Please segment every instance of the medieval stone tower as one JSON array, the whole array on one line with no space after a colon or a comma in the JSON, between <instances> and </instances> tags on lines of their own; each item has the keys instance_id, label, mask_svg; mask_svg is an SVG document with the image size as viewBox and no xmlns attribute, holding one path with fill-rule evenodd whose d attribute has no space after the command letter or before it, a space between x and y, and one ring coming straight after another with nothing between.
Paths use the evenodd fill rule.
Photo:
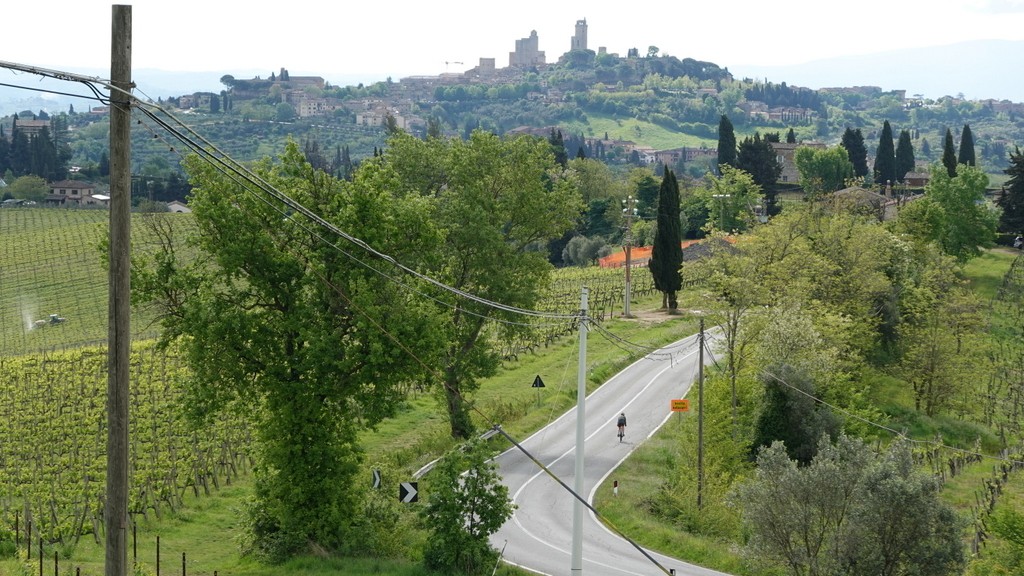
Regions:
<instances>
[{"instance_id":1,"label":"medieval stone tower","mask_svg":"<svg viewBox=\"0 0 1024 576\"><path fill-rule=\"evenodd\" d=\"M571 39L571 51L580 50L587 50L587 26L586 19L576 21L575 30L575 34Z\"/></svg>"}]
</instances>

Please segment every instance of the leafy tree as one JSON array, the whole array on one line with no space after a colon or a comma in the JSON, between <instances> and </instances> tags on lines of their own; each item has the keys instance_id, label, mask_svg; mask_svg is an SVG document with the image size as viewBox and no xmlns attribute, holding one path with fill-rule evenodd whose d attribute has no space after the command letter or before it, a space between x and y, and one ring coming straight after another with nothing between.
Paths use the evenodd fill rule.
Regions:
<instances>
[{"instance_id":1,"label":"leafy tree","mask_svg":"<svg viewBox=\"0 0 1024 576\"><path fill-rule=\"evenodd\" d=\"M895 165L896 181L903 183L907 173L914 171L916 165L913 148L909 131L905 130L901 130L895 153Z\"/></svg>"},{"instance_id":2,"label":"leafy tree","mask_svg":"<svg viewBox=\"0 0 1024 576\"><path fill-rule=\"evenodd\" d=\"M897 224L898 228L925 242L934 242L946 253L963 262L981 254L981 249L994 245L997 215L984 200L989 177L976 167L968 167L961 165L959 175L950 176L942 166L933 166L929 182L925 189L925 196L907 205L901 210Z\"/></svg>"},{"instance_id":3,"label":"leafy tree","mask_svg":"<svg viewBox=\"0 0 1024 576\"><path fill-rule=\"evenodd\" d=\"M290 104L286 102L283 102L276 105L275 110L275 116L277 121L284 122L292 121L297 116L294 107Z\"/></svg>"},{"instance_id":4,"label":"leafy tree","mask_svg":"<svg viewBox=\"0 0 1024 576\"><path fill-rule=\"evenodd\" d=\"M900 439L866 471L861 480L862 498L852 509L847 530L844 563L852 576L895 576L903 574L960 574L966 563L961 536L965 523L950 506L939 499L941 487L937 478L921 471L915 462L908 441Z\"/></svg>"},{"instance_id":5,"label":"leafy tree","mask_svg":"<svg viewBox=\"0 0 1024 576\"><path fill-rule=\"evenodd\" d=\"M869 168L867 162L867 152L864 142L863 134L860 129L854 129L847 127L842 137L841 142L843 147L847 152L854 169L854 175L859 178L863 178L869 174Z\"/></svg>"},{"instance_id":6,"label":"leafy tree","mask_svg":"<svg viewBox=\"0 0 1024 576\"><path fill-rule=\"evenodd\" d=\"M486 445L474 439L461 449L451 452L441 459L430 475L430 495L426 506L421 513L431 532L423 554L425 565L434 570L467 575L488 574L499 555L491 547L487 538L499 529L511 516L515 507L508 496L508 488L501 482L494 462L490 461Z\"/></svg>"},{"instance_id":7,"label":"leafy tree","mask_svg":"<svg viewBox=\"0 0 1024 576\"><path fill-rule=\"evenodd\" d=\"M548 141L528 136L505 139L478 129L467 142L460 139L433 139L424 141L402 132L391 137L380 168L393 175L395 187L415 192L436 205L431 213L442 233L436 255L423 271L449 286L504 305L532 309L539 297L552 267L544 254L533 247L557 238L571 229L583 206L574 179L556 164ZM510 336L525 329L511 313L477 301L459 302L444 311L447 323L439 333L443 339L439 395L447 411L452 437L467 438L473 434L469 396L477 389L479 379L495 373L500 361L494 336ZM496 319L507 320L496 334L484 329Z\"/></svg>"},{"instance_id":8,"label":"leafy tree","mask_svg":"<svg viewBox=\"0 0 1024 576\"><path fill-rule=\"evenodd\" d=\"M682 264L682 254L679 218L680 214L680 200L678 183L671 169L666 169L660 188L657 218L657 226L650 259L648 265L654 280L655 288L663 294L663 308L668 308L670 312L674 312L678 306L676 294L682 287L680 268Z\"/></svg>"},{"instance_id":9,"label":"leafy tree","mask_svg":"<svg viewBox=\"0 0 1024 576\"><path fill-rule=\"evenodd\" d=\"M951 130L947 128L943 145L942 160L942 164L946 169L947 173L950 178L955 177L957 173L957 159L955 147Z\"/></svg>"},{"instance_id":10,"label":"leafy tree","mask_svg":"<svg viewBox=\"0 0 1024 576\"><path fill-rule=\"evenodd\" d=\"M638 215L642 218L650 218L655 216L659 192L659 183L649 168L636 168L631 171L629 177L630 185L635 191L634 195L637 200L636 204Z\"/></svg>"},{"instance_id":11,"label":"leafy tree","mask_svg":"<svg viewBox=\"0 0 1024 576\"><path fill-rule=\"evenodd\" d=\"M179 346L194 375L184 392L189 413L197 419L213 418L222 410L246 410L256 430L255 494L246 511L246 551L274 561L317 547L342 552L360 518L359 504L352 492L337 488L354 483L361 458L357 432L390 416L410 385L425 382L423 362L430 363L440 348L438 315L432 305L420 303L399 283L382 282L379 271L355 264L311 223L301 224L298 213L283 217L283 205L254 191L273 185L324 220L402 261L413 262L434 249L434 229L419 199L392 193L392 181L370 172L350 185L306 164L296 143L289 142L278 166L266 159L255 168L262 186L250 186L193 156L184 163L194 187L189 201L197 224L196 258L183 261L170 220L153 218L153 232L163 238L155 252L136 251L133 258L133 298L157 304L162 312L163 344Z\"/></svg>"},{"instance_id":12,"label":"leafy tree","mask_svg":"<svg viewBox=\"0 0 1024 576\"><path fill-rule=\"evenodd\" d=\"M916 409L930 416L956 411L961 417L965 408L962 401L965 384L984 378L982 372L984 347L980 345L979 331L983 329L981 304L958 276L958 267L952 256L929 254L926 250L927 257L916 282L907 288L907 293L901 301L902 333L898 373L912 386Z\"/></svg>"},{"instance_id":13,"label":"leafy tree","mask_svg":"<svg viewBox=\"0 0 1024 576\"><path fill-rule=\"evenodd\" d=\"M850 161L848 153L841 146L819 149L804 146L796 149L794 161L800 174L800 184L807 198L813 198L842 189L846 184L847 180L853 177L854 173L853 165Z\"/></svg>"},{"instance_id":14,"label":"leafy tree","mask_svg":"<svg viewBox=\"0 0 1024 576\"><path fill-rule=\"evenodd\" d=\"M756 477L740 486L738 497L750 535L748 548L758 558L796 576L838 574L895 576L902 574L956 574L966 565L960 534L964 524L952 508L940 499L938 481L915 467L909 445L904 441L893 442L884 455L876 456L867 444L843 435L833 443L823 439L810 465L800 467L786 455L785 448L779 441L759 453Z\"/></svg>"},{"instance_id":15,"label":"leafy tree","mask_svg":"<svg viewBox=\"0 0 1024 576\"><path fill-rule=\"evenodd\" d=\"M17 178L12 182L9 183L5 191L10 193L11 197L25 200L42 201L51 190L45 179L34 175L26 175Z\"/></svg>"},{"instance_id":16,"label":"leafy tree","mask_svg":"<svg viewBox=\"0 0 1024 576\"><path fill-rule=\"evenodd\" d=\"M784 444L788 456L802 465L810 463L815 454L822 435L834 440L840 431L840 422L827 406L818 403L813 399L817 396L814 384L807 375L789 366L771 367L762 374L764 389L764 405L758 417L753 445L754 452L779 440Z\"/></svg>"},{"instance_id":17,"label":"leafy tree","mask_svg":"<svg viewBox=\"0 0 1024 576\"><path fill-rule=\"evenodd\" d=\"M720 119L718 130L718 140L717 151L718 165L736 165L737 151L737 145L733 125L727 116L723 114Z\"/></svg>"},{"instance_id":18,"label":"leafy tree","mask_svg":"<svg viewBox=\"0 0 1024 576\"><path fill-rule=\"evenodd\" d=\"M975 166L976 162L975 149L973 136L969 124L964 124L960 141L960 148L957 163L971 166Z\"/></svg>"},{"instance_id":19,"label":"leafy tree","mask_svg":"<svg viewBox=\"0 0 1024 576\"><path fill-rule=\"evenodd\" d=\"M791 127L787 132L786 137L786 142L792 144L796 143L797 139L794 131Z\"/></svg>"},{"instance_id":20,"label":"leafy tree","mask_svg":"<svg viewBox=\"0 0 1024 576\"><path fill-rule=\"evenodd\" d=\"M882 186L889 184L894 184L897 180L895 158L894 140L891 127L888 120L884 121L876 153L874 167L874 182Z\"/></svg>"},{"instance_id":21,"label":"leafy tree","mask_svg":"<svg viewBox=\"0 0 1024 576\"><path fill-rule=\"evenodd\" d=\"M1024 155L1016 146L1014 152L1010 154L1009 166L1002 171L1009 176L1005 186L997 199L997 203L1002 210L999 223L999 229L1004 232L1019 233L1024 232Z\"/></svg>"},{"instance_id":22,"label":"leafy tree","mask_svg":"<svg viewBox=\"0 0 1024 576\"><path fill-rule=\"evenodd\" d=\"M709 219L706 227L709 231L717 229L724 233L743 232L754 226L756 215L753 208L762 202L761 187L755 183L753 177L745 171L727 165L722 167L721 176L707 175L705 186L697 191L705 204L707 214L716 216Z\"/></svg>"}]
</instances>

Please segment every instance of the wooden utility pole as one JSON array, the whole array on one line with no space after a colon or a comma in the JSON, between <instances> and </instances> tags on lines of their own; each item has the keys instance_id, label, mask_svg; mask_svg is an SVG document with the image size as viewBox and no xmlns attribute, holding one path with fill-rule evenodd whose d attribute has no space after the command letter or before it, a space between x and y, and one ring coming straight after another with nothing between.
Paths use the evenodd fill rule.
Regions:
<instances>
[{"instance_id":1,"label":"wooden utility pole","mask_svg":"<svg viewBox=\"0 0 1024 576\"><path fill-rule=\"evenodd\" d=\"M129 402L130 306L130 135L132 81L131 76L131 5L114 5L112 9L110 121L109 147L110 151L109 256L107 417L108 423L106 493L104 515L106 537L105 576L127 576Z\"/></svg>"}]
</instances>

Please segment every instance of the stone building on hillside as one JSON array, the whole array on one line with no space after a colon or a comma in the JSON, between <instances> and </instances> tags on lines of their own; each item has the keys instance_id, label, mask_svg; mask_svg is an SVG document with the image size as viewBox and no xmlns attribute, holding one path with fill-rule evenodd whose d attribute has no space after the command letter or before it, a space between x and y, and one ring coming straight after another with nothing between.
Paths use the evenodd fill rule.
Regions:
<instances>
[{"instance_id":1,"label":"stone building on hillside","mask_svg":"<svg viewBox=\"0 0 1024 576\"><path fill-rule=\"evenodd\" d=\"M544 65L546 61L544 52L539 50L539 39L536 30L533 30L528 38L519 39L515 41L515 51L509 53L509 67L529 67L539 65Z\"/></svg>"}]
</instances>

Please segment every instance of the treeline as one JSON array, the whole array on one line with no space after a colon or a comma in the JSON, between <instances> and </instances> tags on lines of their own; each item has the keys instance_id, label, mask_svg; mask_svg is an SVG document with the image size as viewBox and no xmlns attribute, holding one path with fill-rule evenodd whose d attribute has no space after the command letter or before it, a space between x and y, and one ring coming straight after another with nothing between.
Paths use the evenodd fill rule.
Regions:
<instances>
[{"instance_id":1,"label":"treeline","mask_svg":"<svg viewBox=\"0 0 1024 576\"><path fill-rule=\"evenodd\" d=\"M768 82L764 84L756 84L745 90L744 95L749 100L760 101L772 106L798 107L816 110L822 109L822 101L817 92L807 88L791 88L784 82L777 84Z\"/></svg>"},{"instance_id":2,"label":"treeline","mask_svg":"<svg viewBox=\"0 0 1024 576\"><path fill-rule=\"evenodd\" d=\"M19 114L12 115L9 133L6 124L0 125L0 176L7 177L36 176L51 181L66 179L68 172L68 164L72 155L69 144L67 116L62 114L51 118L43 112L38 116L33 116L32 120L50 120L50 125L29 129L19 126Z\"/></svg>"}]
</instances>

